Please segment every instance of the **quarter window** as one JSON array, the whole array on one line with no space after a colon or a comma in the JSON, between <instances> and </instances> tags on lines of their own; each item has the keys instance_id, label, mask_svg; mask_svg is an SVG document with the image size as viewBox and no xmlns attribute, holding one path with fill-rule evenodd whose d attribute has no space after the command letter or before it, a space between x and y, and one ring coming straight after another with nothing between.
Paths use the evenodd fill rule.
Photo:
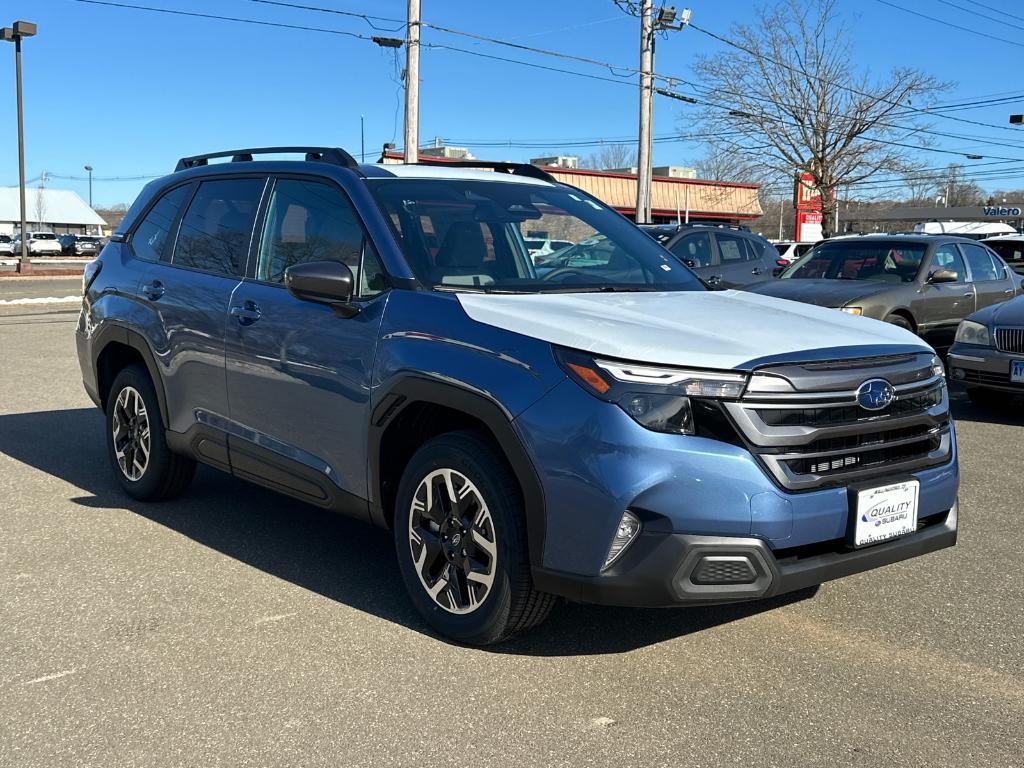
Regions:
<instances>
[{"instance_id":1,"label":"quarter window","mask_svg":"<svg viewBox=\"0 0 1024 768\"><path fill-rule=\"evenodd\" d=\"M182 220L172 261L174 265L192 268L224 275L241 276L244 272L254 217L265 180L252 178L239 178L202 182Z\"/></svg>"},{"instance_id":2,"label":"quarter window","mask_svg":"<svg viewBox=\"0 0 1024 768\"><path fill-rule=\"evenodd\" d=\"M998 273L991 257L987 250L980 245L959 245L971 270L972 280L976 282L996 280L1001 277Z\"/></svg>"},{"instance_id":3,"label":"quarter window","mask_svg":"<svg viewBox=\"0 0 1024 768\"><path fill-rule=\"evenodd\" d=\"M386 277L375 250L367 241L355 210L341 192L328 184L300 179L281 179L276 183L267 214L256 277L263 281L281 283L287 268L297 264L319 261L340 261L348 266L355 275L360 297L376 295L386 288Z\"/></svg>"},{"instance_id":4,"label":"quarter window","mask_svg":"<svg viewBox=\"0 0 1024 768\"><path fill-rule=\"evenodd\" d=\"M131 237L131 250L137 258L149 261L157 261L164 257L169 235L180 208L185 200L190 189L190 185L183 185L170 190L162 196L140 223Z\"/></svg>"}]
</instances>

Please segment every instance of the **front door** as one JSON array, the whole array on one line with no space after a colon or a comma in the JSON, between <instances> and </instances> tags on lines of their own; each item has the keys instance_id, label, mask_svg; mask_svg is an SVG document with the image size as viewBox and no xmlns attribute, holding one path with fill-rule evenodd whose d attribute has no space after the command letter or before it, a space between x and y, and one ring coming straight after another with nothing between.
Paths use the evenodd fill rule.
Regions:
<instances>
[{"instance_id":1,"label":"front door","mask_svg":"<svg viewBox=\"0 0 1024 768\"><path fill-rule=\"evenodd\" d=\"M770 275L770 270L755 251L750 241L742 236L717 230L714 235L717 245L719 269L721 276L721 286L729 288L740 287L762 279Z\"/></svg>"},{"instance_id":2,"label":"front door","mask_svg":"<svg viewBox=\"0 0 1024 768\"><path fill-rule=\"evenodd\" d=\"M325 506L334 506L338 489L343 502L350 495L366 499L366 452L372 364L386 297L386 278L354 208L341 188L326 180L282 177L275 181L265 216L255 267L233 293L226 337L228 398L232 425L229 441L234 473ZM343 318L326 305L295 299L283 285L284 270L297 263L330 260L345 262L355 274L361 310L354 317Z\"/></svg>"},{"instance_id":3,"label":"front door","mask_svg":"<svg viewBox=\"0 0 1024 768\"><path fill-rule=\"evenodd\" d=\"M707 232L701 231L685 234L669 246L669 250L681 261L692 269L703 280L714 284L719 282L721 277L713 263L713 251L710 234Z\"/></svg>"},{"instance_id":4,"label":"front door","mask_svg":"<svg viewBox=\"0 0 1024 768\"><path fill-rule=\"evenodd\" d=\"M926 282L922 288L920 308L917 312L919 323L919 334L936 348L946 348L952 344L959 322L975 310L975 294L962 258L954 244L937 246L927 271L929 275L942 268L957 273L957 282L937 283Z\"/></svg>"}]
</instances>

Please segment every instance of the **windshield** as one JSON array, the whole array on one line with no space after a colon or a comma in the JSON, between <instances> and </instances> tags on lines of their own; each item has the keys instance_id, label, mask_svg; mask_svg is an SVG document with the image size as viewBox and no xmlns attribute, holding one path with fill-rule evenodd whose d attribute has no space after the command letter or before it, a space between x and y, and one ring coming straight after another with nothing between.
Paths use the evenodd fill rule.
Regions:
<instances>
[{"instance_id":1,"label":"windshield","mask_svg":"<svg viewBox=\"0 0 1024 768\"><path fill-rule=\"evenodd\" d=\"M848 240L822 243L801 257L780 276L785 279L832 279L865 280L884 282L912 282L916 277L927 246L923 243L897 243L874 241Z\"/></svg>"},{"instance_id":2,"label":"windshield","mask_svg":"<svg viewBox=\"0 0 1024 768\"><path fill-rule=\"evenodd\" d=\"M571 189L512 182L451 179L396 179L369 179L368 185L392 225L412 269L421 281L438 289L518 293L659 290L705 290L697 278L668 253L616 212ZM566 246L537 267L529 255L524 234L544 230L550 238L564 241Z\"/></svg>"}]
</instances>

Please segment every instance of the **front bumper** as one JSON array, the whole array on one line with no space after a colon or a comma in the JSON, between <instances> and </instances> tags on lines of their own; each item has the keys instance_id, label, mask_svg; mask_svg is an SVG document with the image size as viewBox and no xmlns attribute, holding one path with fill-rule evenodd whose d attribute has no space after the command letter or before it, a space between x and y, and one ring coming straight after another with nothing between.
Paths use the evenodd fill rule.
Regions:
<instances>
[{"instance_id":1,"label":"front bumper","mask_svg":"<svg viewBox=\"0 0 1024 768\"><path fill-rule=\"evenodd\" d=\"M577 601L621 606L646 607L719 604L772 597L954 546L957 538L958 506L955 502L950 510L920 520L918 531L895 540L858 550L847 550L841 540L790 550L773 551L764 540L754 538L692 535L676 533L646 533L641 535L611 569L595 576L584 576L540 568L533 569L533 578L537 589ZM745 583L707 583L709 574L740 576Z\"/></svg>"},{"instance_id":2,"label":"front bumper","mask_svg":"<svg viewBox=\"0 0 1024 768\"><path fill-rule=\"evenodd\" d=\"M1010 361L1024 359L1024 354L1003 352L991 347L981 347L972 345L954 344L948 355L949 378L953 382L974 388L983 388L1024 394L1024 384L1010 382Z\"/></svg>"}]
</instances>

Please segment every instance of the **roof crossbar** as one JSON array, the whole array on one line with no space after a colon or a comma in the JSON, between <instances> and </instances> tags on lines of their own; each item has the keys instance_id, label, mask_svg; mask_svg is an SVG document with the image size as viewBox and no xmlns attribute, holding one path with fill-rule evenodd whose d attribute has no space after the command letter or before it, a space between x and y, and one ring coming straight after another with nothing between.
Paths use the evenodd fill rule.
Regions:
<instances>
[{"instance_id":1,"label":"roof crossbar","mask_svg":"<svg viewBox=\"0 0 1024 768\"><path fill-rule=\"evenodd\" d=\"M489 168L499 172L535 178L554 184L560 183L554 177L542 169L531 164L499 161L475 160L444 160L434 163L421 156L419 164L434 165L441 167Z\"/></svg>"},{"instance_id":2,"label":"roof crossbar","mask_svg":"<svg viewBox=\"0 0 1024 768\"><path fill-rule=\"evenodd\" d=\"M209 165L208 161L215 158L230 157L232 162L245 162L252 161L256 155L277 154L304 154L306 161L322 162L337 165L359 172L359 165L355 158L344 150L339 148L315 147L265 147L232 150L210 153L181 158L175 168L175 172L191 168Z\"/></svg>"}]
</instances>

